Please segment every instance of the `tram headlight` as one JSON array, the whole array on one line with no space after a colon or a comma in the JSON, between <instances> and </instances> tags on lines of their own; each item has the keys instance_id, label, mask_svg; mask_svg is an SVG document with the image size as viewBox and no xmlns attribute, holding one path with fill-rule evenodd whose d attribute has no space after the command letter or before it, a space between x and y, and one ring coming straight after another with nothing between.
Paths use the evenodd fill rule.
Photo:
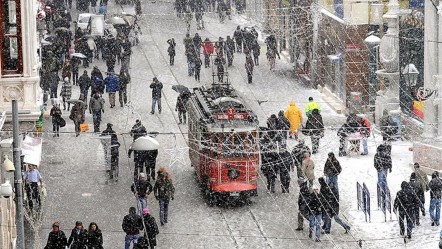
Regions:
<instances>
[{"instance_id":1,"label":"tram headlight","mask_svg":"<svg viewBox=\"0 0 442 249\"><path fill-rule=\"evenodd\" d=\"M240 173L241 172L237 169L232 169L234 168L228 170L228 177L231 179L235 179L239 177Z\"/></svg>"}]
</instances>

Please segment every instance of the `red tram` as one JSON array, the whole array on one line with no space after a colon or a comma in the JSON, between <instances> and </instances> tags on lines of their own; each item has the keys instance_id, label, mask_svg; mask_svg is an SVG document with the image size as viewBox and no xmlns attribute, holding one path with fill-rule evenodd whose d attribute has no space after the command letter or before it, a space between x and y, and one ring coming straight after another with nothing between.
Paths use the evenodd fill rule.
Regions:
<instances>
[{"instance_id":1,"label":"red tram","mask_svg":"<svg viewBox=\"0 0 442 249\"><path fill-rule=\"evenodd\" d=\"M235 89L231 88L229 84L212 84L212 87L204 87L194 88L188 102L189 144L189 156L193 167L195 167L197 179L211 206L222 198L233 197L242 200L249 200L249 196L257 195L257 181L259 165L259 158L258 145L259 141L258 134L259 129L257 117L240 97Z\"/></svg>"}]
</instances>

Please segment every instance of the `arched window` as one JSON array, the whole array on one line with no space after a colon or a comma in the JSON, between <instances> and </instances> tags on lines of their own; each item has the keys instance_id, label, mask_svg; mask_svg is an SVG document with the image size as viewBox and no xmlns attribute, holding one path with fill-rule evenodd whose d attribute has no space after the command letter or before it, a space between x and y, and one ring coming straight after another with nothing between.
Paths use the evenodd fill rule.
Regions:
<instances>
[{"instance_id":1,"label":"arched window","mask_svg":"<svg viewBox=\"0 0 442 249\"><path fill-rule=\"evenodd\" d=\"M21 38L21 17L20 0L6 0L1 2L0 9L0 15L1 21L0 32L0 36L1 56L0 54L1 72L2 76L15 75L21 75L23 67L22 55L22 51L21 47L22 43Z\"/></svg>"}]
</instances>

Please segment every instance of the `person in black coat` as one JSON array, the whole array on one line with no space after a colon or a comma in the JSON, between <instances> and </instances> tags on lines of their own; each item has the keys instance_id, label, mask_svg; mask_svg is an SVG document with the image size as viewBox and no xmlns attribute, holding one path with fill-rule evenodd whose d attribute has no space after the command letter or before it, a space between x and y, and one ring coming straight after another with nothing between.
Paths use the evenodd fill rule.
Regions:
<instances>
[{"instance_id":1,"label":"person in black coat","mask_svg":"<svg viewBox=\"0 0 442 249\"><path fill-rule=\"evenodd\" d=\"M299 177L301 178L298 178L299 191L298 202L298 227L294 230L298 231L302 231L303 229L303 223L304 219L309 219L309 208L308 206L310 194L309 190L308 181L303 177Z\"/></svg>"},{"instance_id":2,"label":"person in black coat","mask_svg":"<svg viewBox=\"0 0 442 249\"><path fill-rule=\"evenodd\" d=\"M323 199L323 205L324 209L323 216L324 223L323 228L325 233L329 235L331 228L331 219L334 218L336 222L344 228L346 234L350 230L350 226L340 219L338 215L339 213L339 200L335 194L334 184L332 182L329 186L323 177L320 177L318 180L320 184L320 193Z\"/></svg>"},{"instance_id":3,"label":"person in black coat","mask_svg":"<svg viewBox=\"0 0 442 249\"><path fill-rule=\"evenodd\" d=\"M148 150L150 151L145 151L147 152L146 157L146 163L147 165L146 170L146 174L150 175L153 180L155 180L156 158L157 159L158 154L158 150Z\"/></svg>"},{"instance_id":4,"label":"person in black coat","mask_svg":"<svg viewBox=\"0 0 442 249\"><path fill-rule=\"evenodd\" d=\"M67 245L67 239L65 233L61 230L60 229L60 223L58 222L54 222L52 226L52 230L49 234L46 246L45 245L44 249L65 249Z\"/></svg>"},{"instance_id":5,"label":"person in black coat","mask_svg":"<svg viewBox=\"0 0 442 249\"><path fill-rule=\"evenodd\" d=\"M142 171L139 175L139 179L136 180L131 186L131 191L137 199L137 203L140 217L142 214L142 210L147 207L147 196L153 191L153 187Z\"/></svg>"},{"instance_id":6,"label":"person in black coat","mask_svg":"<svg viewBox=\"0 0 442 249\"><path fill-rule=\"evenodd\" d=\"M243 52L242 51L243 36L243 32L241 31L240 26L237 26L237 28L234 32L233 37L235 41L236 45L236 51L239 53Z\"/></svg>"},{"instance_id":7,"label":"person in black coat","mask_svg":"<svg viewBox=\"0 0 442 249\"><path fill-rule=\"evenodd\" d=\"M143 211L143 219L145 228L144 237L147 237L149 243L150 249L154 249L154 248L157 244L156 237L159 233L158 225L157 224L154 217L150 214L150 210L148 208L144 208Z\"/></svg>"},{"instance_id":8,"label":"person in black coat","mask_svg":"<svg viewBox=\"0 0 442 249\"><path fill-rule=\"evenodd\" d=\"M399 213L400 236L405 236L404 220L406 219L407 223L407 236L409 239L411 238L412 230L414 222L413 215L414 203L417 202L417 198L413 192L409 184L405 180L401 184L401 190L397 192L396 197L394 201L394 211Z\"/></svg>"},{"instance_id":9,"label":"person in black coat","mask_svg":"<svg viewBox=\"0 0 442 249\"><path fill-rule=\"evenodd\" d=\"M110 150L111 168L109 172L109 179L114 179L114 176L118 182L119 162L119 150L120 144L116 133L112 128L113 124L109 123L108 123L106 128L101 134L101 136L109 136L111 137ZM105 157L108 158L108 156Z\"/></svg>"},{"instance_id":10,"label":"person in black coat","mask_svg":"<svg viewBox=\"0 0 442 249\"><path fill-rule=\"evenodd\" d=\"M387 178L388 172L392 173L392 160L387 148L385 145L382 144L377 147L377 152L374 157L374 166L378 173L378 186L380 187L382 196L383 196L382 200L385 200L385 195L388 187L387 180ZM383 209L385 206L385 201L382 204Z\"/></svg>"},{"instance_id":11,"label":"person in black coat","mask_svg":"<svg viewBox=\"0 0 442 249\"><path fill-rule=\"evenodd\" d=\"M141 216L137 215L136 212L136 208L134 207L130 207L129 210L129 214L127 215L123 218L122 227L123 231L126 233L125 240L125 248L129 248L132 241L135 245L137 240L138 239L140 230L143 230L143 222Z\"/></svg>"},{"instance_id":12,"label":"person in black coat","mask_svg":"<svg viewBox=\"0 0 442 249\"><path fill-rule=\"evenodd\" d=\"M150 86L150 87L152 90L152 107L151 114L154 114L155 112L155 106L157 102L158 104L158 110L160 115L161 113L161 99L163 84L156 78L158 77L154 77L153 80L153 81Z\"/></svg>"},{"instance_id":13,"label":"person in black coat","mask_svg":"<svg viewBox=\"0 0 442 249\"><path fill-rule=\"evenodd\" d=\"M437 225L435 226L439 226L440 214L441 201L442 189L442 182L437 171L434 171L432 175L432 179L429 184L430 192L430 207L429 209L430 217L432 221L432 226Z\"/></svg>"},{"instance_id":14,"label":"person in black coat","mask_svg":"<svg viewBox=\"0 0 442 249\"><path fill-rule=\"evenodd\" d=\"M303 139L299 139L298 142L299 143L295 146L294 147L291 153L294 161L294 166L296 166L298 179L299 178L304 175L303 174L301 168L302 163L304 158L304 154L306 153L310 153L310 149L305 143ZM292 168L292 172L294 169L295 168Z\"/></svg>"},{"instance_id":15,"label":"person in black coat","mask_svg":"<svg viewBox=\"0 0 442 249\"><path fill-rule=\"evenodd\" d=\"M286 147L286 141L288 136L288 132L290 127L290 123L288 119L285 117L283 109L278 112L278 129L280 134L281 140L281 146Z\"/></svg>"},{"instance_id":16,"label":"person in black coat","mask_svg":"<svg viewBox=\"0 0 442 249\"><path fill-rule=\"evenodd\" d=\"M261 169L267 180L267 190L271 192L271 193L275 193L275 181L277 177L278 171L278 164L276 163L278 160L278 155L275 151L274 153L274 148L270 148L270 150L269 151L264 153L263 155Z\"/></svg>"},{"instance_id":17,"label":"person in black coat","mask_svg":"<svg viewBox=\"0 0 442 249\"><path fill-rule=\"evenodd\" d=\"M319 146L319 142L320 138L324 136L324 126L323 121L318 109L314 109L311 115L309 116L305 126L305 130L307 130L308 134L311 138L312 148L312 154L316 154L318 152Z\"/></svg>"},{"instance_id":18,"label":"person in black coat","mask_svg":"<svg viewBox=\"0 0 442 249\"><path fill-rule=\"evenodd\" d=\"M279 121L276 115L274 114L272 114L267 120L267 126L269 129L268 134L273 143L280 141L279 134L278 129L279 131Z\"/></svg>"},{"instance_id":19,"label":"person in black coat","mask_svg":"<svg viewBox=\"0 0 442 249\"><path fill-rule=\"evenodd\" d=\"M279 164L280 179L282 191L282 193L289 193L290 181L291 177L290 176L290 170L293 164L293 160L291 154L284 148L280 148L279 158L281 160Z\"/></svg>"},{"instance_id":20,"label":"person in black coat","mask_svg":"<svg viewBox=\"0 0 442 249\"><path fill-rule=\"evenodd\" d=\"M340 163L335 156L334 152L330 152L326 161L324 168L324 175L326 176L326 180L327 184L329 184L333 183L335 192L335 194L339 200L338 176L342 170Z\"/></svg>"},{"instance_id":21,"label":"person in black coat","mask_svg":"<svg viewBox=\"0 0 442 249\"><path fill-rule=\"evenodd\" d=\"M90 87L91 87L91 79L88 75L88 73L85 69L83 75L82 74L78 80L78 81L80 88L80 94L83 94L84 98L85 96L84 102L87 103L88 92Z\"/></svg>"},{"instance_id":22,"label":"person in black coat","mask_svg":"<svg viewBox=\"0 0 442 249\"><path fill-rule=\"evenodd\" d=\"M309 213L309 229L310 227L309 234L309 238L313 238L312 237L313 230L315 233L315 241L318 242L320 241L320 237L321 231L320 233L322 217L324 213L323 207L322 203L324 202L322 197L319 192L319 190L317 186L313 186L312 189L313 190L309 198L308 207L310 212Z\"/></svg>"},{"instance_id":23,"label":"person in black coat","mask_svg":"<svg viewBox=\"0 0 442 249\"><path fill-rule=\"evenodd\" d=\"M170 65L174 65L174 58L176 54L176 49L175 51L176 44L173 37L166 42L169 44L168 51L167 49L168 53L168 54L170 58Z\"/></svg>"},{"instance_id":24,"label":"person in black coat","mask_svg":"<svg viewBox=\"0 0 442 249\"><path fill-rule=\"evenodd\" d=\"M416 173L414 172L412 173L411 173L409 185L410 185L414 195L415 195L418 201L414 203L413 208L414 219L416 223L416 225L420 225L420 211L423 206L425 201L424 190L421 183L416 180Z\"/></svg>"},{"instance_id":25,"label":"person in black coat","mask_svg":"<svg viewBox=\"0 0 442 249\"><path fill-rule=\"evenodd\" d=\"M72 229L71 234L68 240L67 244L68 248L70 246L71 249L87 249L88 233L86 229L84 229L82 222L78 221L77 221L75 227Z\"/></svg>"},{"instance_id":26,"label":"person in black coat","mask_svg":"<svg viewBox=\"0 0 442 249\"><path fill-rule=\"evenodd\" d=\"M87 246L88 244L88 249L103 249L103 239L101 230L99 229L97 224L95 222L91 222L88 229L88 241Z\"/></svg>"}]
</instances>

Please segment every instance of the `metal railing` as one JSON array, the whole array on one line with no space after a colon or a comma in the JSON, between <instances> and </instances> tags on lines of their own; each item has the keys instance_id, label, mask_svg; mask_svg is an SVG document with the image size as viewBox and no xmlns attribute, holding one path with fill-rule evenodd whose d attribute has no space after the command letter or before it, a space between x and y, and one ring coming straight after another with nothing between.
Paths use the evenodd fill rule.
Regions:
<instances>
[{"instance_id":1,"label":"metal railing","mask_svg":"<svg viewBox=\"0 0 442 249\"><path fill-rule=\"evenodd\" d=\"M358 181L357 184L357 202L358 210L360 209L364 212L365 218L366 223L367 221L367 216L368 218L368 222L371 222L370 200L370 193L368 189L365 184L364 182L362 186Z\"/></svg>"}]
</instances>

